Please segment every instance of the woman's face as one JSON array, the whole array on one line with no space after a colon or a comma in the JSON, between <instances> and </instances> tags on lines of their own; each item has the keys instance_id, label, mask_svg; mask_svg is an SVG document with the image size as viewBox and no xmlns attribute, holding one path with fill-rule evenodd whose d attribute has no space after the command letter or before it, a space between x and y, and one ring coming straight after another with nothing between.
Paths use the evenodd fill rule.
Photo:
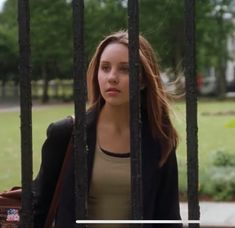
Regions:
<instances>
[{"instance_id":1,"label":"woman's face","mask_svg":"<svg viewBox=\"0 0 235 228\"><path fill-rule=\"evenodd\" d=\"M125 105L129 104L129 68L128 53L128 49L125 45L118 43L112 43L107 45L103 51L100 58L100 62L98 72L98 81L100 89L101 94L107 104L112 105Z\"/></svg>"}]
</instances>

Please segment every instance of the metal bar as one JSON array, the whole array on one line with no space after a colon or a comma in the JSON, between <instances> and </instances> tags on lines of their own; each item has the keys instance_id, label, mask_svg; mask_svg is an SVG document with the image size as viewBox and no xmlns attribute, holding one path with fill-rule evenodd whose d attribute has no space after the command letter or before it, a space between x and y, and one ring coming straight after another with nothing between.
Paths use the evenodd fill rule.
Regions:
<instances>
[{"instance_id":1,"label":"metal bar","mask_svg":"<svg viewBox=\"0 0 235 228\"><path fill-rule=\"evenodd\" d=\"M30 77L31 73L30 60L30 23L29 0L18 0L18 14L19 36L19 50L20 60L19 65L20 87L20 104L21 126L21 163L22 185L22 200L21 221L21 227L32 227L32 197L31 193L32 183L32 119L31 86Z\"/></svg>"},{"instance_id":2,"label":"metal bar","mask_svg":"<svg viewBox=\"0 0 235 228\"><path fill-rule=\"evenodd\" d=\"M75 171L75 185L76 207L75 211L76 215L76 219L82 220L87 218L87 203L88 181L87 159L86 140L86 81L84 66L84 36L83 32L84 28L84 0L73 0L72 4L73 8L73 20L74 42L74 91L75 113L74 151ZM85 227L85 224L78 224L77 227Z\"/></svg>"},{"instance_id":3,"label":"metal bar","mask_svg":"<svg viewBox=\"0 0 235 228\"><path fill-rule=\"evenodd\" d=\"M187 127L186 125L187 137L187 166L188 188L188 216L189 220L199 220L200 214L199 210L198 189L198 137L197 114L197 101L196 78L196 73L195 46L195 0L185 0L185 31L186 39L185 62L185 68L186 90L186 119ZM200 224L189 224L189 227L200 227Z\"/></svg>"},{"instance_id":4,"label":"metal bar","mask_svg":"<svg viewBox=\"0 0 235 228\"><path fill-rule=\"evenodd\" d=\"M132 219L138 220L143 219L143 210L142 187L142 179L141 146L141 130L140 102L139 67L140 69L139 60L139 5L138 0L128 0L128 15L129 49L129 54L130 76L130 124L131 146L131 182L132 204ZM137 226L141 227L141 223Z\"/></svg>"}]
</instances>

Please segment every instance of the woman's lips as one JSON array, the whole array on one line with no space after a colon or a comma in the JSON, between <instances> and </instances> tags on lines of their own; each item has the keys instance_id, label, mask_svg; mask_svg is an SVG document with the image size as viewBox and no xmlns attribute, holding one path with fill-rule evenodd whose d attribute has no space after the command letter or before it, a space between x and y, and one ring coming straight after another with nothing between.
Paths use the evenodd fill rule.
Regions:
<instances>
[{"instance_id":1,"label":"woman's lips","mask_svg":"<svg viewBox=\"0 0 235 228\"><path fill-rule=\"evenodd\" d=\"M106 92L107 94L111 96L115 96L120 93L120 90L119 90L115 88L109 88L111 89L107 89Z\"/></svg>"}]
</instances>

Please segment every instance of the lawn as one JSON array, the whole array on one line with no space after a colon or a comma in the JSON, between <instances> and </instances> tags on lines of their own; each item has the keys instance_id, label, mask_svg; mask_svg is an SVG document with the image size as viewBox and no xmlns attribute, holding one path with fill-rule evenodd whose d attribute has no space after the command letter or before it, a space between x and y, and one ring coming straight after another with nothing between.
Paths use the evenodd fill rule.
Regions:
<instances>
[{"instance_id":1,"label":"lawn","mask_svg":"<svg viewBox=\"0 0 235 228\"><path fill-rule=\"evenodd\" d=\"M212 164L216 154L219 150L235 154L235 142L234 138L235 132L235 127L233 123L235 119L235 101L218 102L214 101L206 100L208 101L198 101L198 143L199 165L199 175L200 173L199 182L199 188L204 180L205 174L208 168ZM179 167L179 171L180 187L181 191L186 191L186 172L187 168L186 145L186 124L185 103L177 103L174 109L176 113L175 114L175 123L180 135L180 143L177 152Z\"/></svg>"},{"instance_id":2,"label":"lawn","mask_svg":"<svg viewBox=\"0 0 235 228\"><path fill-rule=\"evenodd\" d=\"M0 132L0 145L1 149L0 158L0 191L7 189L14 185L20 185L21 174L20 165L20 116L19 111L2 112L0 111L0 125L2 130ZM33 107L32 117L33 135L33 158L34 176L36 175L39 168L41 157L41 147L46 137L46 130L49 124L54 121L61 119L69 115L73 114L73 105L69 104L61 104L63 105L40 106Z\"/></svg>"},{"instance_id":3,"label":"lawn","mask_svg":"<svg viewBox=\"0 0 235 228\"><path fill-rule=\"evenodd\" d=\"M235 132L234 124L231 124L235 117L235 101L218 102L214 101L200 101L198 108L198 121L199 129L198 133L199 147L199 161L200 175L202 176L204 172L210 164L216 151L220 149L231 152L235 154L235 142L234 138ZM14 185L20 185L20 130L19 111L3 112L0 111L0 125L2 129L0 132L0 146L2 151L0 154L0 191L7 189ZM35 106L33 109L33 156L34 176L36 175L40 164L40 152L42 144L46 137L46 129L49 124L54 121L62 118L73 113L73 105L69 104L61 104L63 105L39 106L41 107ZM179 102L174 106L175 114L174 120L180 135L180 144L177 151L180 179L180 187L184 192L186 189L186 162L185 121L186 117L185 112L185 106L184 102Z\"/></svg>"}]
</instances>

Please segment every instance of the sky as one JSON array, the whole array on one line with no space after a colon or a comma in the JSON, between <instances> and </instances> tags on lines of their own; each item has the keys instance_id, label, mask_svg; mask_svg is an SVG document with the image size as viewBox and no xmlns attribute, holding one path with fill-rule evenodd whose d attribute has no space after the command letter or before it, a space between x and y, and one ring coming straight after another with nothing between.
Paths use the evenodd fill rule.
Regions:
<instances>
[{"instance_id":1,"label":"sky","mask_svg":"<svg viewBox=\"0 0 235 228\"><path fill-rule=\"evenodd\" d=\"M2 9L3 5L6 0L0 0L0 12Z\"/></svg>"}]
</instances>

